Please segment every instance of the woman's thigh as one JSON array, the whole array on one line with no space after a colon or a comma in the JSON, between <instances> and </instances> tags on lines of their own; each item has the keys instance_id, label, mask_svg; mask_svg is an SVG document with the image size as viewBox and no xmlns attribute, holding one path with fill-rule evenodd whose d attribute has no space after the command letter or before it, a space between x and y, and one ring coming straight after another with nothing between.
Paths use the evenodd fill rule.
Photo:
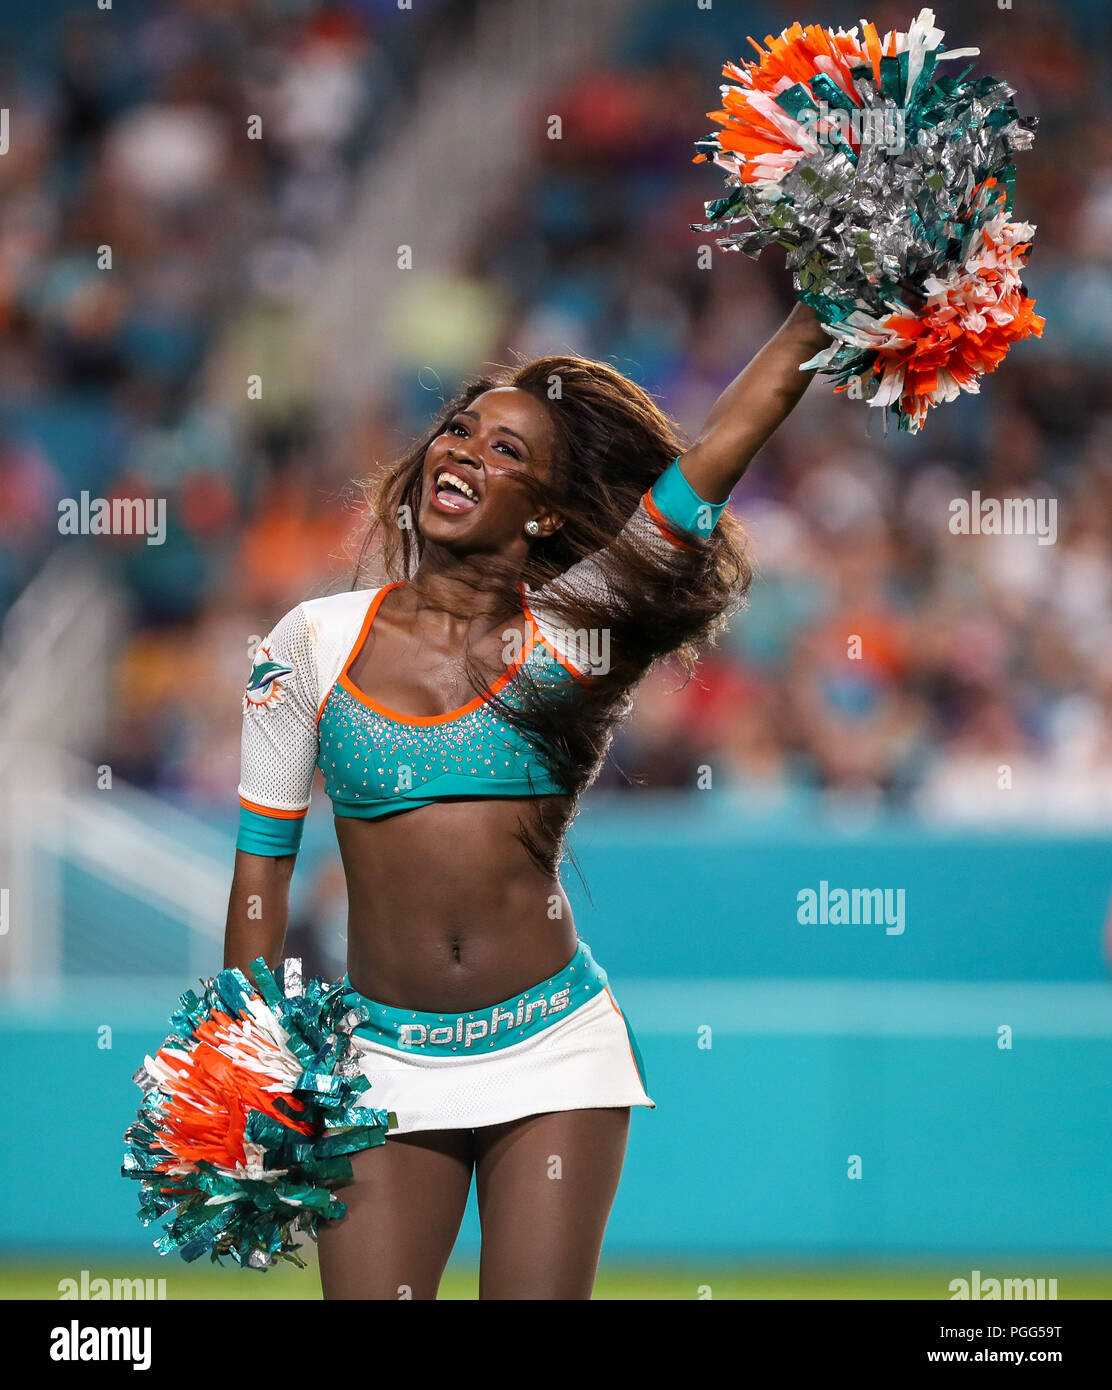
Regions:
<instances>
[{"instance_id":1,"label":"woman's thigh","mask_svg":"<svg viewBox=\"0 0 1112 1390\"><path fill-rule=\"evenodd\" d=\"M629 1107L552 1112L475 1130L476 1183L482 1229L480 1299L590 1299L604 1233L622 1169L628 1133Z\"/></svg>"},{"instance_id":2,"label":"woman's thigh","mask_svg":"<svg viewBox=\"0 0 1112 1390\"><path fill-rule=\"evenodd\" d=\"M389 1136L384 1144L352 1155L353 1181L336 1192L348 1208L344 1218L319 1223L318 1250L323 1294L326 1299L434 1299L464 1214L473 1168L473 1135L471 1130L449 1130Z\"/></svg>"}]
</instances>

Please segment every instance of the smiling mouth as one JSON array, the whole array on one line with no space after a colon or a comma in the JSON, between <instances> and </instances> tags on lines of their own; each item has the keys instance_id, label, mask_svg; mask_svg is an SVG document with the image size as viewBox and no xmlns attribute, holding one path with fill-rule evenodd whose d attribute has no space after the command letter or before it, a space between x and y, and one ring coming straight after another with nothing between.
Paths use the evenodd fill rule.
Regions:
<instances>
[{"instance_id":1,"label":"smiling mouth","mask_svg":"<svg viewBox=\"0 0 1112 1390\"><path fill-rule=\"evenodd\" d=\"M443 469L436 475L433 499L440 509L457 512L473 510L479 503L479 496L475 489L456 473L450 470Z\"/></svg>"}]
</instances>

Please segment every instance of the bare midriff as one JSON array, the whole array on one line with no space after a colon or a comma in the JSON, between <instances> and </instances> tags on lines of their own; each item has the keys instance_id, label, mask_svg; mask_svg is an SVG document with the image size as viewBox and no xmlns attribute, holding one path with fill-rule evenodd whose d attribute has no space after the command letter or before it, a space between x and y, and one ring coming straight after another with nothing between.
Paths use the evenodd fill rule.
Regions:
<instances>
[{"instance_id":1,"label":"bare midriff","mask_svg":"<svg viewBox=\"0 0 1112 1390\"><path fill-rule=\"evenodd\" d=\"M438 802L374 821L336 816L335 824L348 887L348 974L355 990L383 1004L423 1011L464 1011L507 999L558 973L576 952L577 936L570 906L558 879L540 868L518 837L521 823L534 828L534 801L506 798Z\"/></svg>"}]
</instances>

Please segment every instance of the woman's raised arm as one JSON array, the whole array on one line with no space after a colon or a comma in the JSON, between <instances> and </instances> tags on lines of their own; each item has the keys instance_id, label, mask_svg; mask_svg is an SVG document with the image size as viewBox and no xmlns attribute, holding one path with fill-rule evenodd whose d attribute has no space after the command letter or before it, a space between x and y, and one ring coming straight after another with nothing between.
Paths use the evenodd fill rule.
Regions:
<instances>
[{"instance_id":1,"label":"woman's raised arm","mask_svg":"<svg viewBox=\"0 0 1112 1390\"><path fill-rule=\"evenodd\" d=\"M798 367L832 342L813 310L799 302L783 325L718 398L693 446L682 457L680 465L684 477L699 496L712 504L726 501L754 456L796 405L812 379L814 371L801 372Z\"/></svg>"}]
</instances>

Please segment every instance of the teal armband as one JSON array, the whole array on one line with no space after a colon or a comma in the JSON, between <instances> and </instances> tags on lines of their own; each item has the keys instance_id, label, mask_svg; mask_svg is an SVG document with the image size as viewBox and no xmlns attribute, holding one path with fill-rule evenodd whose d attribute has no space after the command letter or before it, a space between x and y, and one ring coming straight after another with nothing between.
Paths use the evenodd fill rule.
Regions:
<instances>
[{"instance_id":1,"label":"teal armband","mask_svg":"<svg viewBox=\"0 0 1112 1390\"><path fill-rule=\"evenodd\" d=\"M266 815L241 804L239 827L235 849L260 856L279 857L296 854L300 847L305 821L305 813L294 815Z\"/></svg>"},{"instance_id":2,"label":"teal armband","mask_svg":"<svg viewBox=\"0 0 1112 1390\"><path fill-rule=\"evenodd\" d=\"M681 472L678 455L651 488L649 494L650 501L664 521L684 531L706 535L714 529L728 502L713 504L701 499Z\"/></svg>"}]
</instances>

